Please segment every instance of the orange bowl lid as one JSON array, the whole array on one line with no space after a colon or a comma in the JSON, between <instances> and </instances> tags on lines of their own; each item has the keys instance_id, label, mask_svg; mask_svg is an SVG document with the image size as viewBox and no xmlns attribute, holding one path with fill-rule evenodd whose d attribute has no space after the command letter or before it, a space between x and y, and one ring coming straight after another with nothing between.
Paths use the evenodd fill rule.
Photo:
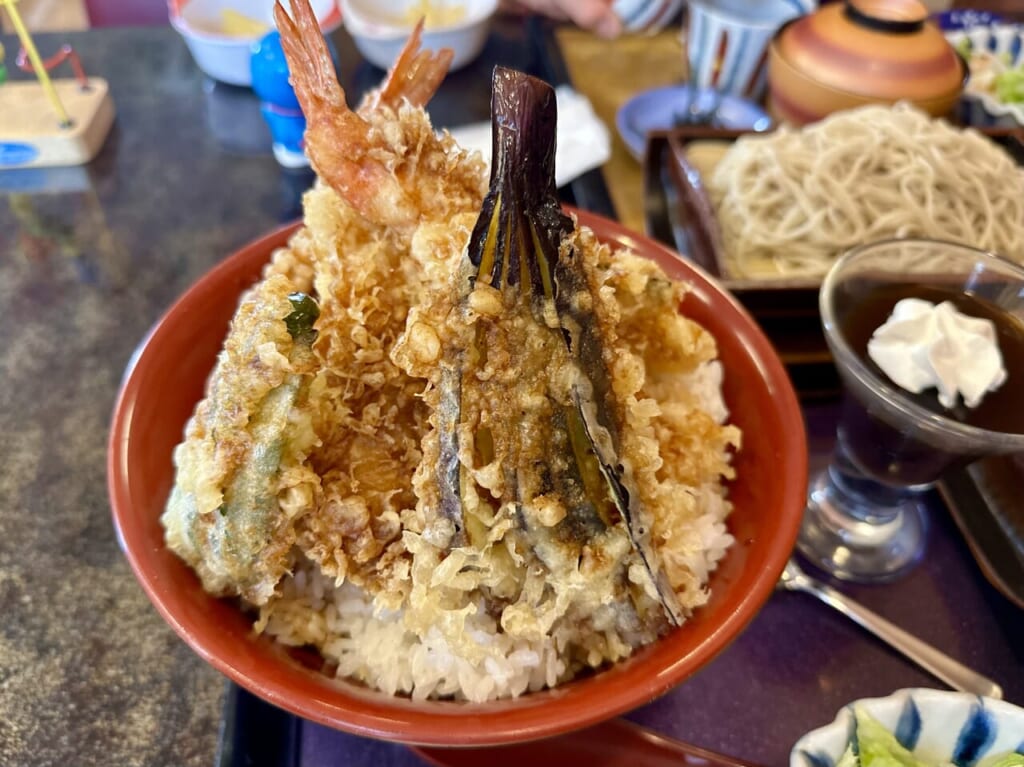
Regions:
<instances>
[{"instance_id":1,"label":"orange bowl lid","mask_svg":"<svg viewBox=\"0 0 1024 767\"><path fill-rule=\"evenodd\" d=\"M951 93L961 89L965 73L964 64L938 27L928 20L928 10L917 0L847 0L843 3L829 4L812 14L800 18L781 29L778 40L779 52L792 66L823 84L855 94L891 99L927 99Z\"/></svg>"}]
</instances>

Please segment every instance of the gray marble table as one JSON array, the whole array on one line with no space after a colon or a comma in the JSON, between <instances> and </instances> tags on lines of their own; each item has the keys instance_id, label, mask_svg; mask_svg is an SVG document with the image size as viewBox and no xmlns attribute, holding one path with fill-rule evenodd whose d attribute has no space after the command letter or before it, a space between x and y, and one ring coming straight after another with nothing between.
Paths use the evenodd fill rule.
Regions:
<instances>
[{"instance_id":1,"label":"gray marble table","mask_svg":"<svg viewBox=\"0 0 1024 767\"><path fill-rule=\"evenodd\" d=\"M212 765L217 742L225 680L196 657L161 621L136 583L119 550L110 520L105 473L107 427L123 369L148 328L191 283L235 248L300 213L299 197L312 181L309 173L283 171L271 156L269 135L251 91L216 84L199 73L180 37L169 27L101 29L64 35L37 35L36 43L45 58L65 42L72 43L88 73L108 79L117 112L116 122L100 154L80 168L0 171L0 478L0 765ZM487 118L489 106L488 64L499 62L532 69L534 54L520 22L506 21L496 28L479 63L451 76L430 106L436 125L451 126ZM344 86L354 98L384 75L364 62L341 30L334 37ZM0 34L12 80L30 77L14 68L17 38Z\"/></svg>"},{"instance_id":2,"label":"gray marble table","mask_svg":"<svg viewBox=\"0 0 1024 767\"><path fill-rule=\"evenodd\" d=\"M0 171L0 624L0 765L213 765L216 755L226 682L182 643L151 608L120 553L110 520L105 477L106 441L110 413L123 369L150 325L197 277L238 246L295 215L310 176L282 171L269 154L269 140L249 93L215 85L200 75L177 35L167 27L38 36L44 55L66 39L76 47L87 69L108 78L119 116L100 156L83 168L46 171ZM789 746L801 732L831 719L836 709L851 699L934 682L852 624L801 594L777 594L732 646L690 681L630 717L681 738L768 764L785 764ZM1002 683L1010 700L1024 704L1024 615L984 581L944 510L936 506L928 560L907 579L890 587L845 589L881 613ZM415 757L399 745L370 742L302 722L302 765L417 764ZM452 76L433 105L436 123L453 125L487 116L487 77L482 64ZM531 68L537 64L518 24L498 27L483 59ZM356 92L380 78L339 35L335 38L347 87ZM819 454L829 446L828 418L814 417L812 443ZM13 59L15 40L0 36Z\"/></svg>"}]
</instances>

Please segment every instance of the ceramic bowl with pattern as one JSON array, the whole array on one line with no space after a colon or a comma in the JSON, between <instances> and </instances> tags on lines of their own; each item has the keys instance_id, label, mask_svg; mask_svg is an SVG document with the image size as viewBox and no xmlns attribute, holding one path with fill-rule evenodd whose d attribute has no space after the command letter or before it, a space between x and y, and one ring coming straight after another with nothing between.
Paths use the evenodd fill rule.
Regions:
<instances>
[{"instance_id":1,"label":"ceramic bowl with pattern","mask_svg":"<svg viewBox=\"0 0 1024 767\"><path fill-rule=\"evenodd\" d=\"M966 121L974 125L991 126L995 125L1011 127L1024 124L1024 25L998 24L976 25L947 32L946 37L953 46L968 56L972 75L963 92ZM1017 70L1021 72L1016 89L1019 100L1007 101L1000 97L995 80L998 71Z\"/></svg>"},{"instance_id":2,"label":"ceramic bowl with pattern","mask_svg":"<svg viewBox=\"0 0 1024 767\"><path fill-rule=\"evenodd\" d=\"M999 23L1004 20L1000 15L992 12L967 8L968 9L954 9L937 14L934 18L942 30L946 32L963 29L979 25L986 25Z\"/></svg>"},{"instance_id":3,"label":"ceramic bowl with pattern","mask_svg":"<svg viewBox=\"0 0 1024 767\"><path fill-rule=\"evenodd\" d=\"M987 763L996 757L1011 752L1024 753L1024 709L1004 701L958 692L918 688L899 690L888 696L854 701L840 710L833 722L806 734L796 742L791 752L790 767L834 767L855 737L854 709L865 711L879 721L904 747L929 764L973 767Z\"/></svg>"},{"instance_id":4,"label":"ceramic bowl with pattern","mask_svg":"<svg viewBox=\"0 0 1024 767\"><path fill-rule=\"evenodd\" d=\"M690 83L700 88L714 88L723 93L759 102L765 86L765 53L770 40L781 25L815 10L818 0L689 0L685 37Z\"/></svg>"}]
</instances>

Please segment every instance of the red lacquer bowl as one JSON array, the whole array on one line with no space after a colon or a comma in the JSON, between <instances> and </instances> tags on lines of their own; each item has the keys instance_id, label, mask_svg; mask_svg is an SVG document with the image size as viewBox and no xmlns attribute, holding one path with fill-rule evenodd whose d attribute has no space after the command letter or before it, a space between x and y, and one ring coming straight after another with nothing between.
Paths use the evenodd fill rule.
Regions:
<instances>
[{"instance_id":1,"label":"red lacquer bowl","mask_svg":"<svg viewBox=\"0 0 1024 767\"><path fill-rule=\"evenodd\" d=\"M725 396L734 421L745 431L731 494L735 507L728 524L737 541L712 577L710 601L677 631L608 670L549 691L491 703L418 702L377 693L312 671L269 639L253 634L251 620L232 601L215 599L204 593L192 571L165 547L159 519L173 480L172 452L203 389L242 290L255 281L274 248L284 245L296 226L284 227L241 249L204 276L176 302L150 332L128 368L115 408L109 445L108 482L115 526L135 575L164 619L199 655L238 684L266 700L306 719L361 735L424 745L491 745L535 739L591 725L651 701L697 671L736 638L769 597L795 541L804 505L807 477L806 437L798 401L781 362L750 316L708 276L667 249L606 219L579 211L579 220L606 242L628 246L694 286L680 308L715 334L726 371Z\"/></svg>"}]
</instances>

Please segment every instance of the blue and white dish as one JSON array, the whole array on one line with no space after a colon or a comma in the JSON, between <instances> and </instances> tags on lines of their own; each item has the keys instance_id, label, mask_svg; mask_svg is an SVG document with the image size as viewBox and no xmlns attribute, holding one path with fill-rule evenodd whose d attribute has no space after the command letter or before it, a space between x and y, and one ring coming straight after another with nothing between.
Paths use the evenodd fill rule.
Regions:
<instances>
[{"instance_id":1,"label":"blue and white dish","mask_svg":"<svg viewBox=\"0 0 1024 767\"><path fill-rule=\"evenodd\" d=\"M969 41L971 51L985 51L1005 58L1008 67L1019 67L1024 65L1024 26L1008 24L981 24L946 32L946 38L957 50L962 50L965 41ZM965 123L978 126L1004 125L1010 127L1024 124L1024 103L1009 104L986 92L973 90L969 81L962 95L963 106L961 118Z\"/></svg>"},{"instance_id":2,"label":"blue and white dish","mask_svg":"<svg viewBox=\"0 0 1024 767\"><path fill-rule=\"evenodd\" d=\"M934 18L943 31L963 30L970 27L995 24L1002 22L1002 17L994 12L970 9L955 9L936 14Z\"/></svg>"},{"instance_id":3,"label":"blue and white dish","mask_svg":"<svg viewBox=\"0 0 1024 767\"><path fill-rule=\"evenodd\" d=\"M936 765L950 764L959 767L973 767L994 757L1011 752L1024 753L1024 709L1003 701L959 692L925 689L903 689L886 697L858 700L841 709L832 723L808 733L799 739L791 751L789 767L834 767L854 738L854 707L869 713L891 732L901 744L920 758Z\"/></svg>"},{"instance_id":4,"label":"blue and white dish","mask_svg":"<svg viewBox=\"0 0 1024 767\"><path fill-rule=\"evenodd\" d=\"M647 132L659 130L668 130L682 125L683 119L691 105L691 87L687 85L675 85L644 91L631 98L618 111L616 117L617 130L632 155L640 161L643 157ZM716 95L711 88L701 88L696 91L697 107L702 108L713 103L716 97L720 99L712 127L737 130L766 131L772 127L772 120L765 111L751 101L727 94Z\"/></svg>"}]
</instances>

